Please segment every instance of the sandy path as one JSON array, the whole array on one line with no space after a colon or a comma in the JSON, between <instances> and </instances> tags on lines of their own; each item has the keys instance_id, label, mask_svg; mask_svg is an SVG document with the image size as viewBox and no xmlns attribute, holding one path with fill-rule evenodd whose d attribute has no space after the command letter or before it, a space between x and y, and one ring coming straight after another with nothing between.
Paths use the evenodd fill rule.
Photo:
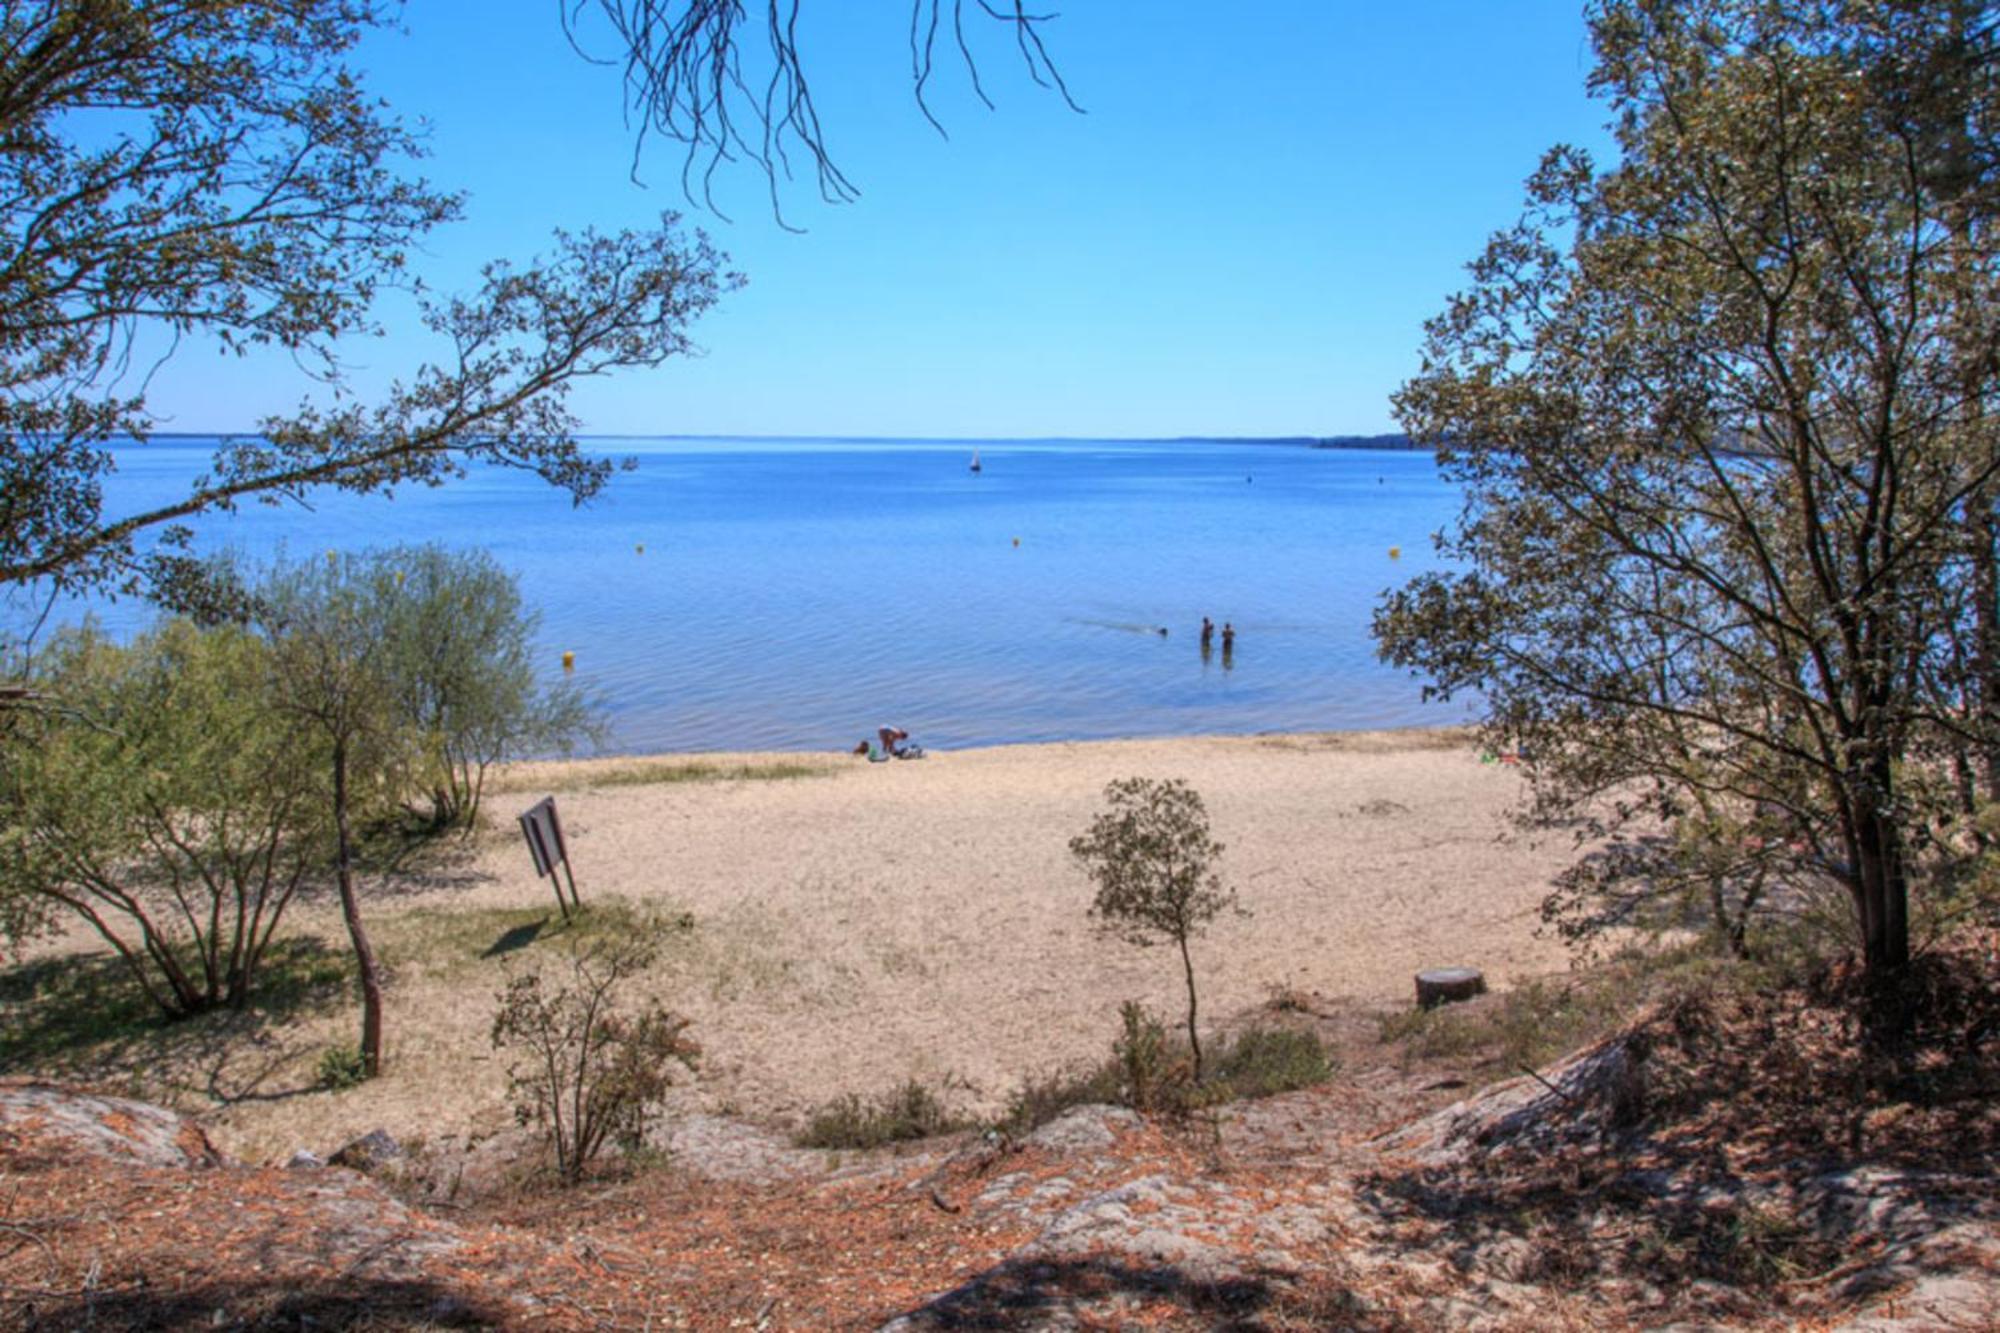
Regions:
<instances>
[{"instance_id":1,"label":"sandy path","mask_svg":"<svg viewBox=\"0 0 2000 1333\"><path fill-rule=\"evenodd\" d=\"M1227 880L1252 916L1219 921L1195 948L1205 1014L1220 1018L1258 1003L1275 984L1394 1001L1408 995L1413 970L1453 962L1481 966L1495 983L1563 966L1560 946L1535 936L1536 906L1570 849L1500 841L1518 775L1480 760L1462 737L1409 732L1292 737L1204 738L1005 747L879 765L848 757L740 756L718 762L824 763L826 775L795 779L612 786L566 790L558 797L584 898L656 899L692 913L697 924L652 979L660 994L691 1017L708 1056L689 1100L707 1108L794 1119L840 1092L874 1093L912 1075L951 1082L966 1107L998 1108L1023 1075L1106 1054L1121 1000L1137 997L1170 1017L1182 1001L1176 959L1098 936L1085 915L1091 887L1065 845L1090 822L1107 780L1132 775L1188 778L1207 801ZM439 978L401 977L390 996L390 1077L352 1093L245 1102L218 1113L218 1129L243 1152L271 1152L383 1123L396 1132L434 1132L502 1119L501 1073L485 1038L503 963L478 959ZM483 843L466 875L376 908L377 913L533 906L551 902L512 829ZM547 785L572 786L590 766L542 764L513 771L492 806L503 821ZM300 1048L341 1037L353 1019L344 1013L313 1020Z\"/></svg>"}]
</instances>

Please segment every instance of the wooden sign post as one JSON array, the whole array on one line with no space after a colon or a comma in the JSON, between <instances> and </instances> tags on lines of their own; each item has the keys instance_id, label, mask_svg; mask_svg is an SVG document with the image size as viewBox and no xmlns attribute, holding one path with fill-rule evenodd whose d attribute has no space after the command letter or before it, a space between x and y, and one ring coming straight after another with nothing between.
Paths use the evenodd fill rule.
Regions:
<instances>
[{"instance_id":1,"label":"wooden sign post","mask_svg":"<svg viewBox=\"0 0 2000 1333\"><path fill-rule=\"evenodd\" d=\"M580 903L553 797L549 795L518 817L538 875L551 878L563 917L569 919L573 907L580 909ZM563 891L563 877L567 877L569 898L565 901Z\"/></svg>"}]
</instances>

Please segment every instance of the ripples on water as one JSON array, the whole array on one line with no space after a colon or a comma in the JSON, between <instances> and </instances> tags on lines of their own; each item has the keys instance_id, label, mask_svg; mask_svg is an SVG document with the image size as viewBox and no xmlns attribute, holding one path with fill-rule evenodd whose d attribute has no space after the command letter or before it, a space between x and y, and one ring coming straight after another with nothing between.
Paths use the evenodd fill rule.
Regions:
<instances>
[{"instance_id":1,"label":"ripples on water","mask_svg":"<svg viewBox=\"0 0 2000 1333\"><path fill-rule=\"evenodd\" d=\"M614 751L844 748L890 721L935 747L1084 738L1434 725L1463 719L1463 709L1420 704L1418 685L1375 660L1368 619L1383 589L1431 565L1429 535L1450 520L1457 502L1426 454L1221 443L978 443L983 472L969 472L970 444L593 440L591 447L640 461L582 510L528 475L494 471L390 501L317 497L315 510L255 508L202 523L200 543L265 554L283 542L295 556L414 540L487 547L520 577L526 598L542 612L541 655L553 671L564 649L577 653L577 675L603 697ZM109 502L119 512L172 492L201 470L212 442L171 441L123 451ZM143 623L145 608L124 602L98 611L114 632ZM1218 625L1217 650L1204 662L1197 634L1204 613ZM1237 651L1225 668L1218 641L1225 620L1238 628Z\"/></svg>"}]
</instances>

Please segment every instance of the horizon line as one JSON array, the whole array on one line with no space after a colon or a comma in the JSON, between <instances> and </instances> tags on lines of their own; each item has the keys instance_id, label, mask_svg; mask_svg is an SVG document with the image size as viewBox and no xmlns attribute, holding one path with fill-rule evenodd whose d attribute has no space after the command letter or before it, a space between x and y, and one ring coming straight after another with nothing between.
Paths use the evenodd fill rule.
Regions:
<instances>
[{"instance_id":1,"label":"horizon line","mask_svg":"<svg viewBox=\"0 0 2000 1333\"><path fill-rule=\"evenodd\" d=\"M907 435L679 432L650 433L593 431L575 433L578 440L662 440L920 444L1049 443L1189 443L1329 445L1340 444L1360 446L1377 441L1409 440L1405 432L1320 435L1129 435ZM255 430L216 431L208 430L158 430L147 433L149 439L220 439L257 435Z\"/></svg>"}]
</instances>

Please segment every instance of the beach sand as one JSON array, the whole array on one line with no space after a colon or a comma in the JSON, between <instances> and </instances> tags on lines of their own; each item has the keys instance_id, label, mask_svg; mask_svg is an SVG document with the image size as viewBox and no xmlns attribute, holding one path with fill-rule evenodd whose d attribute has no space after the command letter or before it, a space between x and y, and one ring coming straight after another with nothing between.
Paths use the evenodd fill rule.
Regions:
<instances>
[{"instance_id":1,"label":"beach sand","mask_svg":"<svg viewBox=\"0 0 2000 1333\"><path fill-rule=\"evenodd\" d=\"M706 1055L681 1104L797 1126L812 1108L846 1092L872 1096L914 1076L944 1089L963 1110L996 1111L1025 1076L1104 1058L1126 999L1142 1000L1171 1021L1185 1001L1178 961L1170 948L1139 949L1096 933L1087 914L1093 889L1066 846L1101 807L1105 782L1130 775L1185 778L1206 798L1222 870L1248 916L1221 918L1193 945L1205 1019L1241 1015L1280 988L1406 1004L1416 969L1457 963L1483 968L1494 986L1566 966L1561 945L1536 933L1538 902L1574 850L1563 836L1535 846L1510 835L1505 815L1521 791L1518 771L1481 760L1464 733L1412 731L1028 745L946 753L891 764L833 755L698 756L721 769L806 768L806 776L764 780L632 781L639 759L520 765L501 774L487 802L497 827L449 869L370 889L369 915L395 967L388 997L388 1077L345 1093L265 1096L304 1086L320 1049L353 1036L348 1004L262 1033L254 1058L232 1054L210 1086L254 1095L207 1112L224 1144L252 1159L383 1125L399 1135L490 1130L506 1122L503 1070L487 1039L495 995L510 969L557 955L552 942L501 953L501 936L555 901L535 875L511 815L555 790L584 902L620 898L692 914L645 985L691 1019ZM328 903L302 906L292 926L344 944Z\"/></svg>"}]
</instances>

